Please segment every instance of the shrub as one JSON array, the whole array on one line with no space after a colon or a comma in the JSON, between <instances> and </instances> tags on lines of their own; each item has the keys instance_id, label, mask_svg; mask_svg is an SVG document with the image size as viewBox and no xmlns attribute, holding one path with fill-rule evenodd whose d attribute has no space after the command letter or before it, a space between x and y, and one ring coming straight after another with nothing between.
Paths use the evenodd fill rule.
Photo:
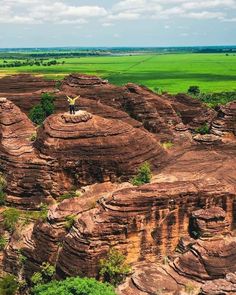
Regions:
<instances>
[{"instance_id":1,"label":"shrub","mask_svg":"<svg viewBox=\"0 0 236 295\"><path fill-rule=\"evenodd\" d=\"M1 236L0 237L0 251L3 251L7 243L7 239L5 237Z\"/></svg>"},{"instance_id":2,"label":"shrub","mask_svg":"<svg viewBox=\"0 0 236 295\"><path fill-rule=\"evenodd\" d=\"M77 191L72 191L68 192L62 195L58 198L60 202L61 201L68 199L74 198L80 196L75 192Z\"/></svg>"},{"instance_id":3,"label":"shrub","mask_svg":"<svg viewBox=\"0 0 236 295\"><path fill-rule=\"evenodd\" d=\"M0 175L0 206L1 206L5 205L6 199L6 195L4 191L7 185L7 182L3 174L1 172Z\"/></svg>"},{"instance_id":4,"label":"shrub","mask_svg":"<svg viewBox=\"0 0 236 295\"><path fill-rule=\"evenodd\" d=\"M168 142L164 142L161 144L164 149L170 149L175 145L170 141L166 141Z\"/></svg>"},{"instance_id":5,"label":"shrub","mask_svg":"<svg viewBox=\"0 0 236 295\"><path fill-rule=\"evenodd\" d=\"M188 90L188 93L191 95L195 95L196 96L200 94L200 90L199 86L190 86Z\"/></svg>"},{"instance_id":6,"label":"shrub","mask_svg":"<svg viewBox=\"0 0 236 295\"><path fill-rule=\"evenodd\" d=\"M18 283L16 279L13 275L6 275L4 278L0 279L0 294L3 295L12 295L16 294L18 287Z\"/></svg>"},{"instance_id":7,"label":"shrub","mask_svg":"<svg viewBox=\"0 0 236 295\"><path fill-rule=\"evenodd\" d=\"M1 206L5 205L6 201L6 195L4 191L0 190L0 206Z\"/></svg>"},{"instance_id":8,"label":"shrub","mask_svg":"<svg viewBox=\"0 0 236 295\"><path fill-rule=\"evenodd\" d=\"M37 218L43 220L41 221L46 221L47 219L48 212L48 208L47 204L45 204L41 203L40 207L39 218Z\"/></svg>"},{"instance_id":9,"label":"shrub","mask_svg":"<svg viewBox=\"0 0 236 295\"><path fill-rule=\"evenodd\" d=\"M71 215L70 215L66 217L65 229L70 230L75 223L75 216Z\"/></svg>"},{"instance_id":10,"label":"shrub","mask_svg":"<svg viewBox=\"0 0 236 295\"><path fill-rule=\"evenodd\" d=\"M44 283L43 281L43 277L41 273L40 272L36 272L32 275L31 279L31 283L34 285L40 285Z\"/></svg>"},{"instance_id":11,"label":"shrub","mask_svg":"<svg viewBox=\"0 0 236 295\"><path fill-rule=\"evenodd\" d=\"M195 129L195 132L200 134L202 135L209 134L210 132L210 127L206 122L205 124Z\"/></svg>"},{"instance_id":12,"label":"shrub","mask_svg":"<svg viewBox=\"0 0 236 295\"><path fill-rule=\"evenodd\" d=\"M57 294L74 295L74 294L79 295L115 295L115 292L113 287L107 284L102 283L95 280L96 279L82 278L77 277L75 278L67 278L66 280L58 281L53 281L47 284L43 285L37 285L37 286L33 288L32 293L34 295L53 295Z\"/></svg>"},{"instance_id":13,"label":"shrub","mask_svg":"<svg viewBox=\"0 0 236 295\"><path fill-rule=\"evenodd\" d=\"M32 133L30 137L29 138L30 141L33 142L37 139L37 134L36 133Z\"/></svg>"},{"instance_id":14,"label":"shrub","mask_svg":"<svg viewBox=\"0 0 236 295\"><path fill-rule=\"evenodd\" d=\"M145 162L144 164L139 167L137 175L131 180L132 184L138 186L146 183L150 183L152 176L150 165L149 163Z\"/></svg>"},{"instance_id":15,"label":"shrub","mask_svg":"<svg viewBox=\"0 0 236 295\"><path fill-rule=\"evenodd\" d=\"M6 210L3 212L3 222L4 228L10 232L14 231L15 229L16 224L18 221L20 216L20 212L16 209L15 208L11 208Z\"/></svg>"},{"instance_id":16,"label":"shrub","mask_svg":"<svg viewBox=\"0 0 236 295\"><path fill-rule=\"evenodd\" d=\"M130 274L131 270L130 266L129 265L125 263L125 256L123 255L118 251L114 249L111 249L108 253L107 258L105 259L101 259L100 262L100 271L99 273L103 281L110 283L115 286L116 286L122 282L126 276Z\"/></svg>"},{"instance_id":17,"label":"shrub","mask_svg":"<svg viewBox=\"0 0 236 295\"><path fill-rule=\"evenodd\" d=\"M51 264L47 262L43 262L43 263L40 267L41 272L36 272L32 275L31 279L31 283L34 285L38 285L48 283L53 277L55 273L55 267L51 265Z\"/></svg>"}]
</instances>

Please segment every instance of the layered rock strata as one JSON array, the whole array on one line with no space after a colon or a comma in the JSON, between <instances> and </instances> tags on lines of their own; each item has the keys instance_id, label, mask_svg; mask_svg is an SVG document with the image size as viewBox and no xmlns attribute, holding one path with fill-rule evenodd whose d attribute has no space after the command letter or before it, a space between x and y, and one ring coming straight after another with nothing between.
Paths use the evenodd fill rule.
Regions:
<instances>
[{"instance_id":1,"label":"layered rock strata","mask_svg":"<svg viewBox=\"0 0 236 295\"><path fill-rule=\"evenodd\" d=\"M224 186L220 183L198 182L175 182L173 183L150 184L137 188L130 188L119 190L92 203L77 199L64 201L52 210L56 213L50 213L47 223L37 224L34 229L30 239L25 245L24 252L28 258L26 267L28 274L32 268L48 260L57 267L57 275L61 277L79 275L95 276L98 274L99 260L105 256L110 247L115 247L127 256L127 261L133 263L144 259L154 261L174 252L180 236L188 235L188 220L192 211L205 206L209 207L216 204L225 207L226 203L230 224L234 223L235 217L231 213L235 195L230 187ZM73 212L76 217L76 222L68 233L65 229L66 215ZM73 211L68 212L68 204Z\"/></svg>"},{"instance_id":2,"label":"layered rock strata","mask_svg":"<svg viewBox=\"0 0 236 295\"><path fill-rule=\"evenodd\" d=\"M236 135L236 101L234 101L224 106L220 106L220 109L218 113L217 117L213 122L212 127L212 131L214 134L222 136L228 133L230 133L234 134L235 137Z\"/></svg>"},{"instance_id":3,"label":"layered rock strata","mask_svg":"<svg viewBox=\"0 0 236 295\"><path fill-rule=\"evenodd\" d=\"M129 179L136 171L139 166L146 161L150 163L153 170L158 169L165 159L165 152L152 135L143 130L135 128L119 120L110 120L94 115L93 116L83 111L79 111L76 115L62 114L52 115L44 122L43 127L39 130L35 146L43 154L57 160L59 166L70 173L76 184L90 184L96 182L101 182L110 180L114 180L118 177Z\"/></svg>"}]
</instances>

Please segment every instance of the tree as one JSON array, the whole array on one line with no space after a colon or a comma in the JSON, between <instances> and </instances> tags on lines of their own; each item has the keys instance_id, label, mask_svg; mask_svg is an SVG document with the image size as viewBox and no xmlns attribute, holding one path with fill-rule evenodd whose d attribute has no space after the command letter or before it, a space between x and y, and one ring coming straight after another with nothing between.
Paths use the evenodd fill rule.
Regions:
<instances>
[{"instance_id":1,"label":"tree","mask_svg":"<svg viewBox=\"0 0 236 295\"><path fill-rule=\"evenodd\" d=\"M150 164L147 162L144 163L144 164L140 166L137 172L137 175L131 180L132 184L138 186L146 183L150 183L151 181L152 176Z\"/></svg>"},{"instance_id":2,"label":"tree","mask_svg":"<svg viewBox=\"0 0 236 295\"><path fill-rule=\"evenodd\" d=\"M41 99L40 104L37 105L32 108L29 114L29 119L30 117L31 121L38 125L41 125L46 118L47 117L52 114L53 114L55 110L54 101L54 97L52 94L48 93L44 93L41 95Z\"/></svg>"},{"instance_id":3,"label":"tree","mask_svg":"<svg viewBox=\"0 0 236 295\"><path fill-rule=\"evenodd\" d=\"M199 86L190 86L188 90L188 94L197 96L198 95L200 94L200 90Z\"/></svg>"},{"instance_id":4,"label":"tree","mask_svg":"<svg viewBox=\"0 0 236 295\"><path fill-rule=\"evenodd\" d=\"M40 104L38 105L37 105L30 110L29 117L31 120L33 122L38 125L41 125L45 119L46 117L45 111L44 110L41 104Z\"/></svg>"},{"instance_id":5,"label":"tree","mask_svg":"<svg viewBox=\"0 0 236 295\"><path fill-rule=\"evenodd\" d=\"M15 295L17 291L18 287L18 283L16 279L13 275L8 275L1 279L0 280L0 294L3 295Z\"/></svg>"},{"instance_id":6,"label":"tree","mask_svg":"<svg viewBox=\"0 0 236 295\"><path fill-rule=\"evenodd\" d=\"M105 282L111 283L112 285L116 286L121 283L126 276L131 273L131 269L129 265L125 263L125 256L115 249L111 249L108 253L107 258L105 259L101 259L100 262L100 271L99 273L102 278Z\"/></svg>"},{"instance_id":7,"label":"tree","mask_svg":"<svg viewBox=\"0 0 236 295\"><path fill-rule=\"evenodd\" d=\"M82 278L77 277L75 278L67 278L66 280L58 281L53 281L47 284L42 285L38 285L33 288L32 293L34 295L53 295L57 294L64 295L100 295L98 294L105 295L115 295L115 292L113 287L107 284L102 283L95 280L96 279Z\"/></svg>"}]
</instances>

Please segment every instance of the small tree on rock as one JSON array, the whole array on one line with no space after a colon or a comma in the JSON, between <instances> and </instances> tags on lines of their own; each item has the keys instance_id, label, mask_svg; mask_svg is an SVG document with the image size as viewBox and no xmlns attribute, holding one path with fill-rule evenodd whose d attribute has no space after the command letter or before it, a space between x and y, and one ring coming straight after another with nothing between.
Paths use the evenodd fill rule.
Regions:
<instances>
[{"instance_id":1,"label":"small tree on rock","mask_svg":"<svg viewBox=\"0 0 236 295\"><path fill-rule=\"evenodd\" d=\"M199 86L190 86L188 90L188 94L196 96L200 94L200 90Z\"/></svg>"}]
</instances>

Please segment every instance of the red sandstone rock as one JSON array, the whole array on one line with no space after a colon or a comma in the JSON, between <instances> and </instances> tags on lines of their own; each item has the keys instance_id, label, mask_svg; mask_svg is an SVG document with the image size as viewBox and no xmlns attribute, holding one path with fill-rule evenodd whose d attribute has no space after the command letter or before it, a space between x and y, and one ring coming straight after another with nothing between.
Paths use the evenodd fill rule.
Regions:
<instances>
[{"instance_id":1,"label":"red sandstone rock","mask_svg":"<svg viewBox=\"0 0 236 295\"><path fill-rule=\"evenodd\" d=\"M233 101L224 106L221 106L217 117L213 122L212 127L212 131L214 134L222 136L223 135L227 133L231 133L235 135L236 137L236 101Z\"/></svg>"},{"instance_id":2,"label":"red sandstone rock","mask_svg":"<svg viewBox=\"0 0 236 295\"><path fill-rule=\"evenodd\" d=\"M50 213L49 223L36 225L29 245L36 245L32 248L26 245L24 252L29 262L26 267L29 274L35 259L39 265L46 259L57 266L57 275L62 277L67 275L71 276L78 275L96 276L98 271L98 260L105 256L111 245L127 255L127 262L135 262L146 259L156 260L162 256L173 252L178 242L179 236L188 234L188 217L194 209L212 204L221 204L223 199L233 197L227 201L229 205L235 195L231 193L229 187L224 186L220 183L211 185L207 182L195 182L191 183L181 182L170 183L151 184L136 188L127 188L102 197L89 209L89 204L79 198L72 201L65 201L53 209L66 213ZM76 216L76 222L68 234L63 228L65 214L71 215L72 211ZM229 250L229 257L233 259L232 243L225 243L218 246ZM232 269L232 266L220 267L219 271ZM209 269L215 266L214 262L209 262ZM62 248L55 245L63 244Z\"/></svg>"},{"instance_id":3,"label":"red sandstone rock","mask_svg":"<svg viewBox=\"0 0 236 295\"><path fill-rule=\"evenodd\" d=\"M88 184L110 180L114 180L118 177L129 179L136 171L139 166L146 161L149 161L153 170L158 169L165 159L165 151L157 142L153 136L146 131L143 131L121 121L110 120L94 115L88 115L87 122L79 122L83 116L83 111L74 116L66 115L61 116L61 114L51 116L45 121L43 126L39 131L35 145L41 153L51 157L57 161L59 166L69 173L74 180L79 184ZM67 119L71 117L71 122Z\"/></svg>"}]
</instances>

